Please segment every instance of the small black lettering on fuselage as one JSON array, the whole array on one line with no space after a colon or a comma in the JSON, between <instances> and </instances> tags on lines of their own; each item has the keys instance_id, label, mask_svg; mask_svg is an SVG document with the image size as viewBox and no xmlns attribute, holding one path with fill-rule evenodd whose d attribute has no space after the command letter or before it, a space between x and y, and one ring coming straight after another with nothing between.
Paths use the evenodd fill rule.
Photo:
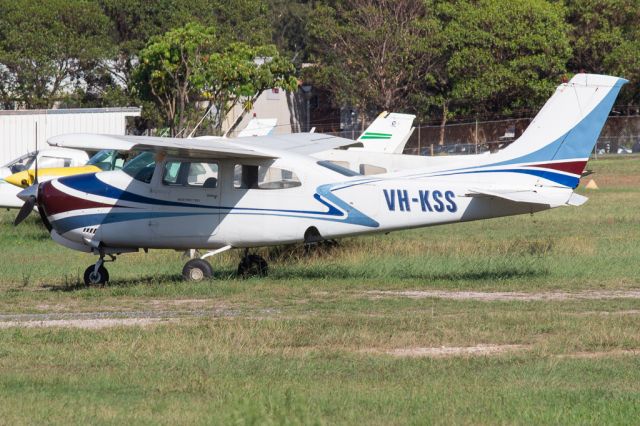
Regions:
<instances>
[{"instance_id":1,"label":"small black lettering on fuselage","mask_svg":"<svg viewBox=\"0 0 640 426\"><path fill-rule=\"evenodd\" d=\"M457 211L457 205L455 201L455 192L448 190L443 191L439 190L418 190L418 197L410 197L409 191L405 189L384 189L383 191L387 207L389 211L393 211L410 212L412 207L417 208L424 212L434 212L438 213L447 212L453 213Z\"/></svg>"}]
</instances>

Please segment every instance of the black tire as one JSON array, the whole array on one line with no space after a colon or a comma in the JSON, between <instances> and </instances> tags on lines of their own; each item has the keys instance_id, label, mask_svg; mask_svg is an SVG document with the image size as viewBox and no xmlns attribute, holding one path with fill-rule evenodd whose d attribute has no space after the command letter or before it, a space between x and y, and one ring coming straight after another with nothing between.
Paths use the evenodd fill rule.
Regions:
<instances>
[{"instance_id":1,"label":"black tire","mask_svg":"<svg viewBox=\"0 0 640 426\"><path fill-rule=\"evenodd\" d=\"M86 286L95 285L102 285L106 284L109 280L109 274L107 270L103 265L99 267L97 273L94 273L95 269L95 265L91 265L85 270L84 275L84 282Z\"/></svg>"},{"instance_id":2,"label":"black tire","mask_svg":"<svg viewBox=\"0 0 640 426\"><path fill-rule=\"evenodd\" d=\"M186 281L191 281L196 282L211 278L213 275L213 269L211 265L205 260L199 259L192 259L187 262L184 267L182 273L183 279Z\"/></svg>"},{"instance_id":3,"label":"black tire","mask_svg":"<svg viewBox=\"0 0 640 426\"><path fill-rule=\"evenodd\" d=\"M261 256L253 254L255 255L249 255L244 257L239 264L238 269L238 275L241 277L246 278L255 277L253 276L263 277L268 275L268 264Z\"/></svg>"}]
</instances>

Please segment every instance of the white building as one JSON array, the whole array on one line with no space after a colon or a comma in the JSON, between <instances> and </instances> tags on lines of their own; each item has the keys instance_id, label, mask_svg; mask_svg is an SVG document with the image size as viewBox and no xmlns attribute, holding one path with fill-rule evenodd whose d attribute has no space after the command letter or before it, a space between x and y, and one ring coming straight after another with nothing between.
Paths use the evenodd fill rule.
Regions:
<instances>
[{"instance_id":1,"label":"white building","mask_svg":"<svg viewBox=\"0 0 640 426\"><path fill-rule=\"evenodd\" d=\"M280 89L270 89L262 92L255 101L252 109L248 111L244 111L242 103L235 105L227 115L222 126L223 133L226 133L239 119L240 121L229 135L231 137L236 137L240 132L246 128L253 119L264 120L271 119L275 119L275 124L270 126L273 127L272 134L288 134L300 131L300 125L297 120L295 108L295 101L292 94Z\"/></svg>"},{"instance_id":2,"label":"white building","mask_svg":"<svg viewBox=\"0 0 640 426\"><path fill-rule=\"evenodd\" d=\"M75 109L29 110L0 110L0 165L4 164L19 156L35 149L37 140L38 147L47 147L46 140L54 136L67 133L84 133L125 134L127 117L133 117L140 116L141 108L130 107L126 108L97 108Z\"/></svg>"}]
</instances>

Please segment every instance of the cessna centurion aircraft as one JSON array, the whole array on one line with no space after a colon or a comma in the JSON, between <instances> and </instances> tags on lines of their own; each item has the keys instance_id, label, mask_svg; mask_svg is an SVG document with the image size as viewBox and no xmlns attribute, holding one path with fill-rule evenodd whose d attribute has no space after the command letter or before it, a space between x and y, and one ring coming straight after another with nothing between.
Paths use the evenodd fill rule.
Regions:
<instances>
[{"instance_id":1,"label":"cessna centurion aircraft","mask_svg":"<svg viewBox=\"0 0 640 426\"><path fill-rule=\"evenodd\" d=\"M22 219L36 205L55 242L69 248L98 255L98 261L86 269L84 277L87 284L101 284L109 281L104 258L115 260L115 255L149 249L186 249L197 247L211 250L199 259L188 260L183 270L185 279L198 280L212 276L212 266L204 259L233 248L242 248L246 251L238 269L240 274L266 274L266 260L248 252L250 248L288 243L313 242L341 237L530 213L567 205L582 205L587 198L574 193L588 159L620 89L626 80L611 76L578 74L568 83L560 85L520 138L497 153L458 157L431 166L369 176L364 176L311 155L351 144L355 141L319 134L302 133L289 135L242 138L227 141L96 135L91 137L121 151L135 150L142 154L127 163L122 170L60 178L27 188L20 195L26 202L17 219ZM88 135L63 135L48 140L52 146L81 148Z\"/></svg>"}]
</instances>

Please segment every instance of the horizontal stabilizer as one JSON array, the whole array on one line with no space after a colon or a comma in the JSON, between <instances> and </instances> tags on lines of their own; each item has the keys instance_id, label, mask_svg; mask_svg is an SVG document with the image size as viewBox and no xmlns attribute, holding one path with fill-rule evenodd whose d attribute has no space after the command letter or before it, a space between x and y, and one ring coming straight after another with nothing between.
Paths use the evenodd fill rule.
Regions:
<instances>
[{"instance_id":1,"label":"horizontal stabilizer","mask_svg":"<svg viewBox=\"0 0 640 426\"><path fill-rule=\"evenodd\" d=\"M534 190L496 190L492 191L476 189L470 189L466 196L480 198L497 198L514 202L533 204L550 205L549 201L543 198Z\"/></svg>"},{"instance_id":2,"label":"horizontal stabilizer","mask_svg":"<svg viewBox=\"0 0 640 426\"><path fill-rule=\"evenodd\" d=\"M587 202L589 198L575 193L572 193L568 201L567 200L567 205L574 206L580 206Z\"/></svg>"}]
</instances>

